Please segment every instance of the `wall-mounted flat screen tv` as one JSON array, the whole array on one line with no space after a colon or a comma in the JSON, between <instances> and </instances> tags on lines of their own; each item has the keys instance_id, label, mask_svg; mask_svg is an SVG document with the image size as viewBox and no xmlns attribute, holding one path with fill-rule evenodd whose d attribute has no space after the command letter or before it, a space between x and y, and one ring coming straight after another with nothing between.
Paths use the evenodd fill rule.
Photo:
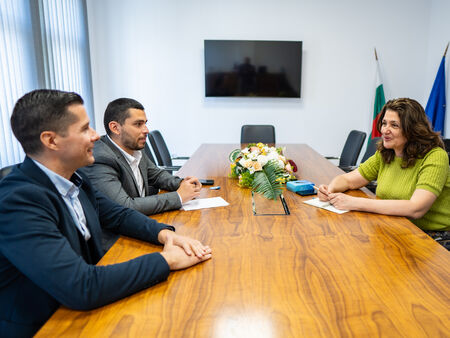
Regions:
<instances>
[{"instance_id":1,"label":"wall-mounted flat screen tv","mask_svg":"<svg viewBox=\"0 0 450 338\"><path fill-rule=\"evenodd\" d=\"M260 41L238 40L204 40L205 66L205 97L277 97L300 98L301 86L302 41Z\"/></svg>"}]
</instances>

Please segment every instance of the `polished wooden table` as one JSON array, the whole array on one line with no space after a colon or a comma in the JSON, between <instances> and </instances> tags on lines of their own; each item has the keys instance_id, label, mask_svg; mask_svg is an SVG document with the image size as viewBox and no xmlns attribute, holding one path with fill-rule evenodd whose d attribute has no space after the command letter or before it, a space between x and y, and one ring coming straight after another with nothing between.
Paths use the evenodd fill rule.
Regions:
<instances>
[{"instance_id":1,"label":"polished wooden table","mask_svg":"<svg viewBox=\"0 0 450 338\"><path fill-rule=\"evenodd\" d=\"M227 207L189 211L174 211L154 216L158 220L175 226L179 234L193 236L213 248L213 259L186 270L171 273L167 281L107 306L88 312L76 311L61 307L38 333L38 337L59 336L192 337L380 337L439 337L450 336L450 254L403 217L394 217L355 212L339 215L301 203L311 197L302 197L288 191L284 193L291 212L289 216L253 216L250 191L238 187L236 181L228 178L229 167L228 153L239 145L208 145L201 146L180 171L180 176L194 175L201 178L213 178L221 190L202 189L202 197L221 196L231 204ZM287 145L286 156L295 160L299 167L298 178L311 180L317 184L326 183L341 171L306 145ZM146 253L160 251L160 247L122 236L98 264L103 265L122 262ZM372 195L367 190L349 192L356 196Z\"/></svg>"}]
</instances>

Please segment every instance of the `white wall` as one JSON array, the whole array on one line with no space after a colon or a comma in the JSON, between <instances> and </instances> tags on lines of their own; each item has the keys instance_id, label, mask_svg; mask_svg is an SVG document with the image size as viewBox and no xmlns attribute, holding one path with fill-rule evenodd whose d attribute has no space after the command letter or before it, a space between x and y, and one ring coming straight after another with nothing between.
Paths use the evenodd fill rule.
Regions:
<instances>
[{"instance_id":1,"label":"white wall","mask_svg":"<svg viewBox=\"0 0 450 338\"><path fill-rule=\"evenodd\" d=\"M446 43L449 39L449 22L450 6L447 0L340 0L239 0L184 0L87 0L97 130L103 133L102 121L104 109L109 101L119 97L132 97L144 103L150 123L150 129L160 129L171 151L179 155L189 155L202 143L239 143L241 124L272 124L276 126L277 143L308 143L324 155L339 154L350 129L369 130L372 114L375 79L374 45L378 51L384 79L386 98L411 97L425 105ZM204 93L203 39L303 40L302 99L248 98L205 98ZM450 118L447 117L446 132L450 135Z\"/></svg>"}]
</instances>

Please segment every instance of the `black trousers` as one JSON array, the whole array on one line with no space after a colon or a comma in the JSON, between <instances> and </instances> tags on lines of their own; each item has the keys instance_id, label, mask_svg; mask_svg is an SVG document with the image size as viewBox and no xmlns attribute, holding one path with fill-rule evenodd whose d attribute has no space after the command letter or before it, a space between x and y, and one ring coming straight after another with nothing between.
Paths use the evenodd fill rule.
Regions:
<instances>
[{"instance_id":1,"label":"black trousers","mask_svg":"<svg viewBox=\"0 0 450 338\"><path fill-rule=\"evenodd\" d=\"M426 233L432 238L436 241L441 245L445 247L446 249L450 251L450 231L423 231Z\"/></svg>"}]
</instances>

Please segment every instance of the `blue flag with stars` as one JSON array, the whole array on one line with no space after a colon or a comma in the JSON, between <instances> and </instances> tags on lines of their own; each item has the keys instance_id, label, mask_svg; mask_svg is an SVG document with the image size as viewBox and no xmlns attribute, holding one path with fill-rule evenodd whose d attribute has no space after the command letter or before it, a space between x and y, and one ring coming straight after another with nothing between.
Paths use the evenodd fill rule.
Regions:
<instances>
[{"instance_id":1,"label":"blue flag with stars","mask_svg":"<svg viewBox=\"0 0 450 338\"><path fill-rule=\"evenodd\" d=\"M440 64L439 69L430 94L425 110L427 116L433 127L434 131L439 132L443 135L444 131L444 124L446 107L445 86L445 55L444 55Z\"/></svg>"}]
</instances>

